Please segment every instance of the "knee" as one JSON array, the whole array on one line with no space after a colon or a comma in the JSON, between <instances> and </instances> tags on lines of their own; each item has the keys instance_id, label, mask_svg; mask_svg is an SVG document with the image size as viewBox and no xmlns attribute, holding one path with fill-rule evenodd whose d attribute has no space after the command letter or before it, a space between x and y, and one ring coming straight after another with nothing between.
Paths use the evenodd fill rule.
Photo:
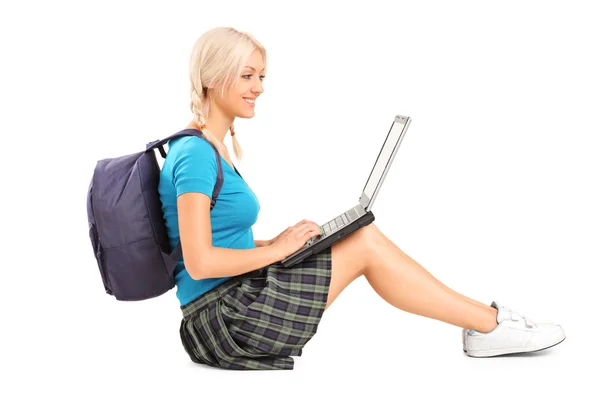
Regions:
<instances>
[{"instance_id":1,"label":"knee","mask_svg":"<svg viewBox=\"0 0 600 400\"><path fill-rule=\"evenodd\" d=\"M368 253L371 254L376 253L377 249L382 245L383 241L383 235L374 223L372 223L361 228L355 232L357 241L360 242L360 246Z\"/></svg>"}]
</instances>

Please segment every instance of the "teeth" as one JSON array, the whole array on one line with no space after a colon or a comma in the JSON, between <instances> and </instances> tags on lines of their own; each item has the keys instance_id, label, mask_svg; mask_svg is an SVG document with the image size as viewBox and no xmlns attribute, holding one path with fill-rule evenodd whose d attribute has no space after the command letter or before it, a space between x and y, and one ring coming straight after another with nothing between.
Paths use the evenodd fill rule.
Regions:
<instances>
[{"instance_id":1,"label":"teeth","mask_svg":"<svg viewBox=\"0 0 600 400\"><path fill-rule=\"evenodd\" d=\"M245 99L245 101L251 104L254 104L255 102L255 100Z\"/></svg>"}]
</instances>

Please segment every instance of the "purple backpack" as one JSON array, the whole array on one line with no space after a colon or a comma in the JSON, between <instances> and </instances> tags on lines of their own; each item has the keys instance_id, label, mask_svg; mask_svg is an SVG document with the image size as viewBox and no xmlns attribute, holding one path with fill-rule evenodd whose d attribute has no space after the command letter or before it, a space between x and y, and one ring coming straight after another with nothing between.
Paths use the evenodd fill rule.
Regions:
<instances>
[{"instance_id":1,"label":"purple backpack","mask_svg":"<svg viewBox=\"0 0 600 400\"><path fill-rule=\"evenodd\" d=\"M174 272L177 262L181 260L182 252L180 242L171 252L158 189L160 169L153 149L158 149L162 157L167 158L163 145L170 140L185 136L196 136L206 140L201 132L193 129L186 129L163 139L148 143L145 151L120 157L101 160L97 162L89 188L87 199L87 209L90 239L106 293L113 296L118 300L130 301L150 299L163 294L174 287ZM216 184L212 194L211 209L213 209L223 183L223 172L218 150L212 145L217 159L218 173Z\"/></svg>"}]
</instances>

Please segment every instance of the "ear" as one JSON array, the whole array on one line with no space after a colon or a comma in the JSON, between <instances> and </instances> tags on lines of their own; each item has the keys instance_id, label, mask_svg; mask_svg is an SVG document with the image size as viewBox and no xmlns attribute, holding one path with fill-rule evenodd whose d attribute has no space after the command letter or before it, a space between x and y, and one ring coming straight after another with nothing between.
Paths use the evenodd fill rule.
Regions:
<instances>
[{"instance_id":1,"label":"ear","mask_svg":"<svg viewBox=\"0 0 600 400\"><path fill-rule=\"evenodd\" d=\"M208 84L204 82L203 83L203 88L208 89L213 89L217 86L216 85L217 82L212 81L214 82L212 82Z\"/></svg>"}]
</instances>

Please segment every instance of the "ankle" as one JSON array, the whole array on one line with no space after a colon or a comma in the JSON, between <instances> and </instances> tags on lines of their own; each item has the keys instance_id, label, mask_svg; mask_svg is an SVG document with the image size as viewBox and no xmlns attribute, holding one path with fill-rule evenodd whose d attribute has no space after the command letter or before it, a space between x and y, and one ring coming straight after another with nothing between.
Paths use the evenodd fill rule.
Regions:
<instances>
[{"instance_id":1,"label":"ankle","mask_svg":"<svg viewBox=\"0 0 600 400\"><path fill-rule=\"evenodd\" d=\"M497 320L498 310L492 307L488 307L484 319L483 317L473 329L481 333L488 333L495 329L498 325Z\"/></svg>"}]
</instances>

